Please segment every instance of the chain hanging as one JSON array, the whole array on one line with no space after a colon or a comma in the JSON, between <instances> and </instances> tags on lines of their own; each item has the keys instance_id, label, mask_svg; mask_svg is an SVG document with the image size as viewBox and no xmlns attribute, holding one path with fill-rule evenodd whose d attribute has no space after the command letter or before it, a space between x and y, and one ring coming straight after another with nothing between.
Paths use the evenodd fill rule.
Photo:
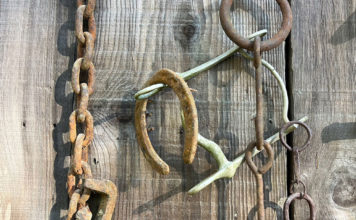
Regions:
<instances>
[{"instance_id":1,"label":"chain hanging","mask_svg":"<svg viewBox=\"0 0 356 220\"><path fill-rule=\"evenodd\" d=\"M289 192L291 195L287 199L284 204L284 219L289 220L289 208L291 203L296 199L301 200L305 200L308 202L310 213L310 220L315 220L316 218L315 205L312 199L306 192L306 187L304 183L300 178L300 164L299 153L306 149L306 148L310 146L310 142L312 137L312 133L311 130L305 123L297 121L292 121L285 124L281 129L279 134L280 138L282 144L287 150L292 152L294 164L294 178L290 186ZM292 147L286 142L285 133L287 129L291 126L297 124L306 130L308 137L306 143L301 147ZM303 188L303 192L295 192L295 186L300 184Z\"/></svg>"},{"instance_id":2,"label":"chain hanging","mask_svg":"<svg viewBox=\"0 0 356 220\"><path fill-rule=\"evenodd\" d=\"M109 180L99 180L93 179L91 169L88 160L89 147L92 142L94 133L93 131L94 127L93 118L88 109L89 96L93 94L94 90L95 76L95 68L93 62L94 48L94 44L96 37L96 29L94 12L96 0L77 0L77 8L75 22L75 33L77 40L77 60L73 63L71 84L73 90L76 95L76 108L69 117L69 132L70 140L73 146L72 149L71 161L67 177L67 189L70 200L68 209L67 220L74 219L72 218L87 220L92 219L92 214L87 203L90 197L91 190L104 195L100 202L99 210L96 217L97 219L110 220L114 211L117 195L117 189L114 183ZM88 27L88 31L84 31L86 22ZM83 131L78 133L78 129ZM80 124L79 129L76 125Z\"/></svg>"}]
</instances>

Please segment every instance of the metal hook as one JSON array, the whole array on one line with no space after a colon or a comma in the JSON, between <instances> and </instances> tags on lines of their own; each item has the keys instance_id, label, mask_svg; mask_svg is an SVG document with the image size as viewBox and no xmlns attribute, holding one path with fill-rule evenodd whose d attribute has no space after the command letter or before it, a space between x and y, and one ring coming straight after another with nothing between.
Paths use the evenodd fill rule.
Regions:
<instances>
[{"instance_id":1,"label":"metal hook","mask_svg":"<svg viewBox=\"0 0 356 220\"><path fill-rule=\"evenodd\" d=\"M193 96L187 84L182 77L181 77L176 73L167 69L162 69L155 74L145 83L144 87L158 83L162 83L166 84L174 90L180 100L180 104L184 114L186 126L185 129L185 142L184 146L183 159L185 163L189 164L193 162L195 155L197 146L198 134L198 120L196 107ZM169 173L169 167L159 156L154 149L148 135L146 125L146 108L148 100L144 99L145 100L137 100L135 110L135 124L137 139L146 159L148 160L152 167L160 173L165 175Z\"/></svg>"},{"instance_id":2,"label":"metal hook","mask_svg":"<svg viewBox=\"0 0 356 220\"><path fill-rule=\"evenodd\" d=\"M111 220L114 210L116 202L117 196L117 189L115 185L112 181L108 180L86 179L84 179L84 188L100 193L105 194L104 198L100 201L99 209L96 218L102 220Z\"/></svg>"}]
</instances>

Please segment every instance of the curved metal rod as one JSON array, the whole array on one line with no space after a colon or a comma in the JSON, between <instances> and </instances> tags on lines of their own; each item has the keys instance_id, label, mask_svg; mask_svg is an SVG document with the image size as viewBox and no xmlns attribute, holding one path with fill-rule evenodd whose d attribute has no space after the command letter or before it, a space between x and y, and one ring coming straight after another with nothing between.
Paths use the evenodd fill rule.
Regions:
<instances>
[{"instance_id":1,"label":"curved metal rod","mask_svg":"<svg viewBox=\"0 0 356 220\"><path fill-rule=\"evenodd\" d=\"M184 80L188 80L196 76L200 73L211 68L236 53L241 48L238 46L234 46L234 47L230 49L224 53L214 58L209 61L190 70L186 71L182 73L178 73ZM135 99L146 99L151 96L157 93L163 88L168 87L164 84L159 83L161 84L155 84L145 88L139 91L134 95ZM263 29L248 36L249 39L253 39L257 36L263 36L267 33L267 29Z\"/></svg>"},{"instance_id":2,"label":"curved metal rod","mask_svg":"<svg viewBox=\"0 0 356 220\"><path fill-rule=\"evenodd\" d=\"M211 175L205 179L188 191L189 194L193 194L197 193L213 182L218 179L225 178L232 178L235 174L238 168L245 160L245 152L236 158L232 161L228 160L222 151L219 145L212 141L204 137L199 134L198 137L198 144L210 153L216 160L218 164L218 171ZM279 140L279 133L277 133L265 140L268 143L272 144ZM290 133L296 129L296 126L290 126L285 132L286 136L289 132ZM256 147L252 150L252 157L256 155L262 151L258 151ZM299 120L300 122L304 122L308 120L307 115Z\"/></svg>"},{"instance_id":3,"label":"curved metal rod","mask_svg":"<svg viewBox=\"0 0 356 220\"><path fill-rule=\"evenodd\" d=\"M185 72L179 74L184 80L188 80L196 76L200 73L212 67L226 59L232 55L236 52L238 52L244 57L250 60L253 60L253 56L252 56L242 49L236 46L226 52L215 58L199 66ZM262 59L262 63L271 73L277 81L281 90L283 99L283 107L282 114L283 120L286 124L290 121L288 117L288 109L289 103L288 94L284 83L282 78L271 64L266 61L267 60ZM159 92L163 88L168 87L163 84L155 84L145 88L139 91L134 95L136 99L140 100L141 99L145 99ZM264 29L260 31L255 33L249 36L249 39L253 38L257 36L261 36L266 33Z\"/></svg>"}]
</instances>

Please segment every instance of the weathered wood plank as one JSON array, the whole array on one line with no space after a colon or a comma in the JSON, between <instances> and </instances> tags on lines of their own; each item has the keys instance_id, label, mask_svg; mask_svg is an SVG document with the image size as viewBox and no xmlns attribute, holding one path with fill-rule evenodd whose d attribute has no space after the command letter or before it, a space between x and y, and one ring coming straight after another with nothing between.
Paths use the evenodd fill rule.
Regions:
<instances>
[{"instance_id":1,"label":"weathered wood plank","mask_svg":"<svg viewBox=\"0 0 356 220\"><path fill-rule=\"evenodd\" d=\"M109 178L117 183L119 190L118 202L115 214L115 219L185 219L253 219L255 208L255 179L245 164L232 180L219 181L195 196L188 196L186 192L194 185L217 169L215 162L203 149L199 148L196 158L192 166L184 165L181 158L182 150L182 138L179 114L179 103L172 91L166 90L152 98L153 102L149 104L149 110L152 115L149 120L149 126L156 129L149 134L157 151L171 167L171 173L167 176L161 176L154 172L139 150L133 125L134 94L152 74L162 68L168 68L181 72L204 62L218 55L234 45L223 33L218 16L219 2L210 0L200 1L189 1L185 0L171 1L164 0L152 1L99 1L96 11L98 34L95 58L94 62L97 70L96 92L91 98L90 109L95 119L95 136L92 148L91 161L94 176L101 178ZM247 144L254 140L254 128L253 117L255 111L254 70L248 61L236 56L189 82L189 86L199 91L194 94L198 108L200 132L220 144L230 160L246 148ZM271 0L259 1L244 0L234 3L233 21L244 36L266 27L271 34L275 34L280 25L281 15L277 4ZM267 213L268 219L275 219L276 211L281 217L281 206L286 196L286 158L280 145L275 148L276 156L274 168L264 178L266 184L265 191L268 209ZM266 108L266 136L276 132L282 123L281 110L281 96L276 82L265 70L264 77ZM269 61L284 75L284 49L283 46L263 55Z\"/></svg>"},{"instance_id":2,"label":"weathered wood plank","mask_svg":"<svg viewBox=\"0 0 356 220\"><path fill-rule=\"evenodd\" d=\"M308 192L315 200L317 207L317 219L356 219L356 198L355 194L356 184L356 152L354 148L356 136L356 104L356 80L355 76L356 66L355 57L356 41L355 37L356 23L356 1L337 1L333 0L323 1L314 1L292 0L292 7L295 17L291 41L292 45L292 77L294 108L294 117L298 118L302 115L309 115L310 119L308 123L314 132L314 136L310 148L301 154L302 171L301 175L307 186ZM308 210L304 203L297 202L295 215L296 219L307 219L309 214ZM295 144L301 144L304 138L299 132L294 135Z\"/></svg>"},{"instance_id":3,"label":"weathered wood plank","mask_svg":"<svg viewBox=\"0 0 356 220\"><path fill-rule=\"evenodd\" d=\"M166 219L170 218L181 219L253 219L255 202L255 180L247 166L242 166L233 180L219 181L193 197L186 194L189 189L216 169L216 164L204 150L199 149L194 164L190 166L184 165L181 159L182 141L178 101L169 89L154 97L149 109L152 113L149 124L156 129L150 135L157 150L172 168L171 175L164 177L154 173L140 151L136 141L133 124L134 94L153 73L164 66L180 72L207 61L233 46L221 29L218 14L219 2L210 0L200 1L181 0L177 1L162 0L156 1L97 1L96 16L98 32L94 61L97 71L96 91L90 100L90 108L95 120L95 136L90 159L94 177L110 179L117 183L119 191L115 219ZM69 0L55 1L34 0L30 1L2 1L0 9L1 24L0 103L1 124L0 177L0 219L58 219L65 216L68 203L65 187L66 173L69 161L68 118L72 110L73 96L69 81L71 68L75 57L74 19L76 7L74 2ZM255 111L254 104L254 81L252 64L236 55L217 67L190 81L189 85L199 91L195 95L199 113L200 132L220 144L230 160L254 140L253 116ZM271 0L255 3L250 0L244 0L234 3L233 21L244 36L266 27L272 35L278 30L281 18L277 4ZM281 215L281 206L286 196L286 181L285 156L279 145L275 149L276 155L275 166L265 177L267 206L271 206ZM265 72L264 76L267 136L275 132L281 124L281 96L276 82ZM282 46L263 55L269 61L284 75L284 50ZM269 219L275 219L276 213L268 208L267 215Z\"/></svg>"},{"instance_id":4,"label":"weathered wood plank","mask_svg":"<svg viewBox=\"0 0 356 220\"><path fill-rule=\"evenodd\" d=\"M41 0L25 1L13 1L1 0L0 5L0 100L0 135L0 219L48 219L57 197L54 178L55 154L57 148L59 152L64 152L62 145L54 145L52 133L54 126L53 120L60 111L60 107L55 105L54 95L56 78L64 71L68 69L68 55L61 55L56 49L58 24L56 18L56 8L62 17L66 17L66 13L56 7L62 4L56 1ZM67 203L65 196L62 202ZM58 100L66 100L61 96Z\"/></svg>"}]
</instances>

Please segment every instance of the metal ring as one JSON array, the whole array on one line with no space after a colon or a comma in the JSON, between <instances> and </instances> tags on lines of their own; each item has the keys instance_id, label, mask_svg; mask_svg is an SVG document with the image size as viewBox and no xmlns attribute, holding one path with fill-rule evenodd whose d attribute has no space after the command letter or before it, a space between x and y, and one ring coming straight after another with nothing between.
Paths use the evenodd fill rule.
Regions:
<instances>
[{"instance_id":1,"label":"metal ring","mask_svg":"<svg viewBox=\"0 0 356 220\"><path fill-rule=\"evenodd\" d=\"M309 195L305 194L302 197L301 193L292 193L287 199L284 204L284 218L285 220L289 220L289 208L291 203L296 199L300 200L303 199L307 201L309 205L310 213L310 220L315 220L316 218L315 205L312 199Z\"/></svg>"},{"instance_id":2,"label":"metal ring","mask_svg":"<svg viewBox=\"0 0 356 220\"><path fill-rule=\"evenodd\" d=\"M258 168L252 160L252 152L254 149L256 145L256 142L253 142L249 144L245 153L245 159L247 163L250 168L256 175L259 174L263 174L265 173L272 167L274 158L274 153L272 149L270 144L268 142L264 141L264 148L266 151L268 155L268 159L267 163L263 166L259 168Z\"/></svg>"},{"instance_id":3,"label":"metal ring","mask_svg":"<svg viewBox=\"0 0 356 220\"><path fill-rule=\"evenodd\" d=\"M71 83L73 91L78 95L81 93L80 84L80 72L83 60L85 60L82 58L78 58L73 65L72 70L72 76ZM87 83L89 95L91 95L94 91L95 75L95 68L93 63L91 62L90 61L88 72L88 83Z\"/></svg>"},{"instance_id":4,"label":"metal ring","mask_svg":"<svg viewBox=\"0 0 356 220\"><path fill-rule=\"evenodd\" d=\"M273 49L282 43L286 39L290 32L292 25L292 11L289 4L287 0L276 0L279 5L282 12L283 17L283 21L280 29L278 33L274 35L271 39L261 42L261 52ZM230 15L230 11L233 0L222 0L220 8L220 19L223 29L229 38L235 43L242 48L252 51L253 49L253 42L243 37L237 33L231 21Z\"/></svg>"},{"instance_id":5,"label":"metal ring","mask_svg":"<svg viewBox=\"0 0 356 220\"><path fill-rule=\"evenodd\" d=\"M292 180L289 190L290 194L296 193L294 191L294 187L297 183L297 185L301 184L303 187L303 192L301 192L304 196L306 193L306 187L303 181L299 180L294 180L293 182Z\"/></svg>"},{"instance_id":6,"label":"metal ring","mask_svg":"<svg viewBox=\"0 0 356 220\"><path fill-rule=\"evenodd\" d=\"M88 147L92 141L93 139L93 118L91 114L87 109L84 114L85 114L85 138L83 142L83 147ZM72 112L69 118L69 134L71 143L75 143L75 142L77 135L77 118L78 110L76 110Z\"/></svg>"},{"instance_id":7,"label":"metal ring","mask_svg":"<svg viewBox=\"0 0 356 220\"><path fill-rule=\"evenodd\" d=\"M287 123L280 129L279 135L280 139L280 140L283 146L285 147L290 151L297 151L298 153L301 152L307 148L310 144L311 139L312 135L311 129L304 123L300 121L291 121ZM305 128L306 132L307 130L308 137L307 141L305 143L302 147L294 148L287 144L285 136L285 131L291 126L293 125L296 124L300 125Z\"/></svg>"},{"instance_id":8,"label":"metal ring","mask_svg":"<svg viewBox=\"0 0 356 220\"><path fill-rule=\"evenodd\" d=\"M193 96L187 84L182 77L170 70L166 69L162 69L155 74L145 83L144 88L157 83L162 83L171 87L178 97L180 102L181 108L184 114L185 125L185 139L183 157L184 162L188 164L192 163L196 153L198 134L198 120L196 107ZM138 142L145 157L149 162L153 168L162 174L169 174L169 167L159 156L154 149L148 135L146 125L146 108L148 99L144 99L142 100L137 100L135 110L135 125Z\"/></svg>"}]
</instances>

